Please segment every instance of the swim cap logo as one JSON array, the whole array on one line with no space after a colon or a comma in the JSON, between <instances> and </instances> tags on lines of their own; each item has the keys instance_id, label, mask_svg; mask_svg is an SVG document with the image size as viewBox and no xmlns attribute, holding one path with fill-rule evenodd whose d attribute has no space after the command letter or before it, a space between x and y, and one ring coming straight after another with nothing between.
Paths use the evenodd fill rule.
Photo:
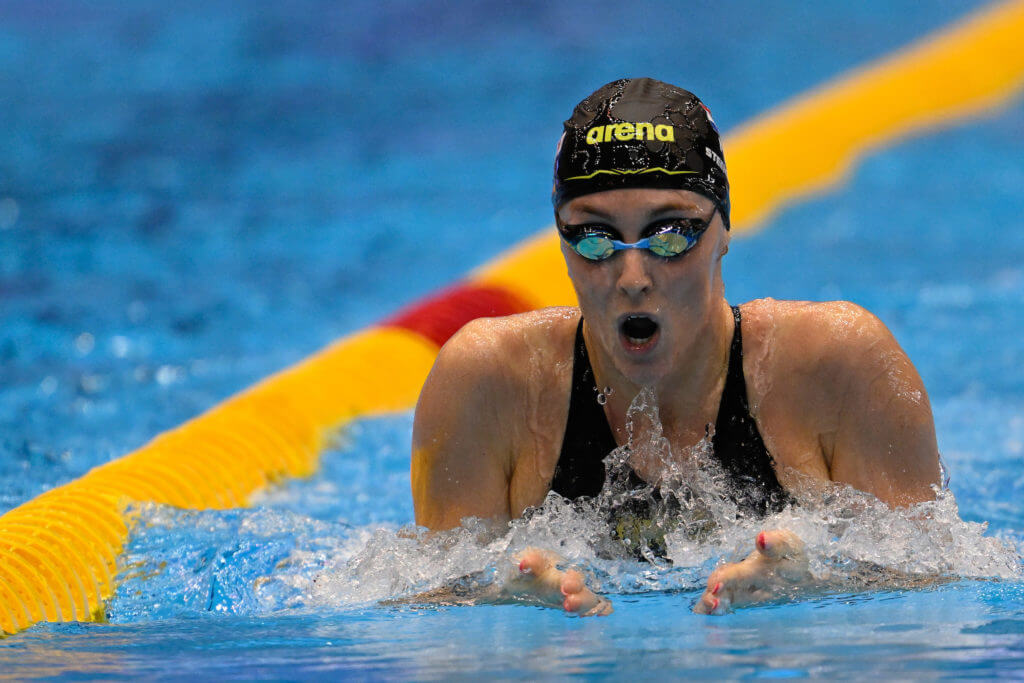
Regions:
<instances>
[{"instance_id":1,"label":"swim cap logo","mask_svg":"<svg viewBox=\"0 0 1024 683\"><path fill-rule=\"evenodd\" d=\"M613 138L618 141L641 140L656 140L666 142L675 142L675 136L673 126L663 124L655 125L647 122L633 123L629 122L597 126L588 130L586 137L587 144L597 144L603 142L610 142Z\"/></svg>"}]
</instances>

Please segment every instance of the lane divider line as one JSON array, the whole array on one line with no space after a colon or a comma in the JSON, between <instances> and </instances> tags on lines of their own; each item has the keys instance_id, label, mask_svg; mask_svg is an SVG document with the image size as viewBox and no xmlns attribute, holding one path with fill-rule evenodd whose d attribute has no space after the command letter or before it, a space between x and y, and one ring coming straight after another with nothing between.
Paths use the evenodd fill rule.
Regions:
<instances>
[{"instance_id":1,"label":"lane divider line","mask_svg":"<svg viewBox=\"0 0 1024 683\"><path fill-rule=\"evenodd\" d=\"M965 20L793 100L732 131L725 148L740 151L728 160L731 180L735 183L734 219L744 230L754 229L785 205L836 186L849 174L858 158L909 135L922 133L1007 105L1024 87L1024 3L1017 1L998 4Z\"/></svg>"},{"instance_id":2,"label":"lane divider line","mask_svg":"<svg viewBox=\"0 0 1024 683\"><path fill-rule=\"evenodd\" d=\"M219 508L246 505L251 496L272 483L312 474L332 433L353 418L411 409L442 342L471 319L575 302L554 230L547 230L472 273L466 281L407 308L376 326L346 337L293 366L271 376L130 453L0 515L0 632L12 634L46 619L104 620L104 603L114 592L118 557L127 541L132 521L125 510L134 502L154 502L193 508ZM905 135L991 110L1005 103L1024 86L1024 51L1016 47L1017 36L1024 36L1024 0L1017 0L989 7L924 40L764 114L726 138L733 189L733 231L750 231L781 206L838 183L859 156Z\"/></svg>"}]
</instances>

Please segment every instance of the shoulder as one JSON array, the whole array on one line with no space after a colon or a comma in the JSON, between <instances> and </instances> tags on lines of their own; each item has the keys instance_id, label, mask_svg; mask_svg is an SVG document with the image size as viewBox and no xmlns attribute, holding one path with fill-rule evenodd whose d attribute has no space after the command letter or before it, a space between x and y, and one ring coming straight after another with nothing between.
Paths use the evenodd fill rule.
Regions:
<instances>
[{"instance_id":1,"label":"shoulder","mask_svg":"<svg viewBox=\"0 0 1024 683\"><path fill-rule=\"evenodd\" d=\"M813 302L760 299L742 305L745 347L749 336L754 347L789 370L824 374L847 373L897 352L903 353L889 329L871 312L856 304L846 301Z\"/></svg>"},{"instance_id":2,"label":"shoulder","mask_svg":"<svg viewBox=\"0 0 1024 683\"><path fill-rule=\"evenodd\" d=\"M741 305L745 331L748 324L774 326L774 332L825 339L851 339L854 335L887 333L886 328L875 315L857 304L847 301L832 301L820 302L785 300L766 298L751 301Z\"/></svg>"},{"instance_id":3,"label":"shoulder","mask_svg":"<svg viewBox=\"0 0 1024 683\"><path fill-rule=\"evenodd\" d=\"M469 322L451 337L440 350L430 377L436 380L436 375L454 375L461 379L482 382L496 386L505 384L511 387L528 375L531 368L546 361L557 362L566 348L571 348L571 338L578 320L578 308L550 308L510 316L481 318Z\"/></svg>"},{"instance_id":4,"label":"shoulder","mask_svg":"<svg viewBox=\"0 0 1024 683\"><path fill-rule=\"evenodd\" d=\"M503 347L509 349L547 339L550 334L570 329L574 331L579 319L579 309L574 307L552 307L506 316L476 318L465 325L445 344L445 348L451 346L460 347L467 344L477 348L481 343L489 347Z\"/></svg>"},{"instance_id":5,"label":"shoulder","mask_svg":"<svg viewBox=\"0 0 1024 683\"><path fill-rule=\"evenodd\" d=\"M908 359L887 327L874 315L858 305L846 301L810 302L763 299L750 302L741 307L743 320L744 369L748 379L748 392L754 409L784 411L787 424L798 424L813 433L833 431L852 405L861 404L878 379L887 379L888 390L895 390L892 379L902 376L911 381L905 389L916 390L920 383Z\"/></svg>"},{"instance_id":6,"label":"shoulder","mask_svg":"<svg viewBox=\"0 0 1024 683\"><path fill-rule=\"evenodd\" d=\"M552 308L504 317L480 318L467 323L442 347L422 389L416 410L417 426L438 420L471 419L486 411L507 413L510 418L530 407L550 383L567 384L559 377L572 353L572 340L579 315L576 308Z\"/></svg>"}]
</instances>

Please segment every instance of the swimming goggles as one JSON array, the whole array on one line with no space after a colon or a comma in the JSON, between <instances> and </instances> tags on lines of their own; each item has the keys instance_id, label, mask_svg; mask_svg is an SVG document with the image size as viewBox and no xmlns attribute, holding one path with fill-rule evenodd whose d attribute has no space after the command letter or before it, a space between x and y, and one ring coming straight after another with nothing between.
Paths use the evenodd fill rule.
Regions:
<instances>
[{"instance_id":1,"label":"swimming goggles","mask_svg":"<svg viewBox=\"0 0 1024 683\"><path fill-rule=\"evenodd\" d=\"M717 204L708 219L685 218L671 220L653 234L630 244L614 239L605 227L597 226L559 226L560 235L575 252L584 258L593 261L602 261L608 259L617 251L631 249L647 249L659 257L671 258L684 254L695 246L714 218L718 210Z\"/></svg>"}]
</instances>

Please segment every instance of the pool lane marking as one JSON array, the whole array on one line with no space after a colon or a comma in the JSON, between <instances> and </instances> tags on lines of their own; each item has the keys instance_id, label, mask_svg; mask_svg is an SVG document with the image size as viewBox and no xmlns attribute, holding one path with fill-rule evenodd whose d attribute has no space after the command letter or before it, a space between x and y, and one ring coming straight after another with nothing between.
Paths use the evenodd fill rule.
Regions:
<instances>
[{"instance_id":1,"label":"pool lane marking","mask_svg":"<svg viewBox=\"0 0 1024 683\"><path fill-rule=\"evenodd\" d=\"M528 300L506 288L481 285L461 284L446 289L413 305L384 321L383 325L405 329L419 334L440 347L468 321L480 317L505 316L530 310L531 306Z\"/></svg>"},{"instance_id":2,"label":"pool lane marking","mask_svg":"<svg viewBox=\"0 0 1024 683\"><path fill-rule=\"evenodd\" d=\"M116 560L127 540L131 520L125 506L140 499L218 508L228 502L243 504L270 482L313 473L331 432L352 418L410 409L441 345L462 324L481 315L502 315L544 306L575 303L553 229L527 241L470 275L468 281L405 309L379 326L348 336L295 365L273 375L175 429L165 432L130 454L0 515L0 596L7 596L0 612L0 628L11 633L47 616L44 605L55 606L54 595L76 589L79 576L61 576L56 585L34 586L41 568L19 571L27 548L47 542L47 536L26 532L33 524L66 533L90 562L87 585L99 586L100 595L90 592L86 611L94 621L103 619L103 603L113 592ZM1024 34L1024 0L986 8L931 38L765 114L726 138L734 190L734 231L748 231L782 205L834 184L860 155L908 133L992 108L1008 100L1024 81L1024 56L1010 49L1013 37ZM204 479L202 487L165 475L177 458L188 459L188 475ZM923 92L925 86L946 88L942 95ZM864 122L864 111L879 119ZM950 74L967 83L949 83ZM820 151L825 161L811 163ZM816 169L809 176L801 167Z\"/></svg>"},{"instance_id":3,"label":"pool lane marking","mask_svg":"<svg viewBox=\"0 0 1024 683\"><path fill-rule=\"evenodd\" d=\"M728 159L734 206L733 218L741 230L753 230L784 205L839 185L862 156L912 134L926 132L1008 104L1024 85L1024 1L997 3L957 24L791 101L730 132L726 148L740 151Z\"/></svg>"}]
</instances>

